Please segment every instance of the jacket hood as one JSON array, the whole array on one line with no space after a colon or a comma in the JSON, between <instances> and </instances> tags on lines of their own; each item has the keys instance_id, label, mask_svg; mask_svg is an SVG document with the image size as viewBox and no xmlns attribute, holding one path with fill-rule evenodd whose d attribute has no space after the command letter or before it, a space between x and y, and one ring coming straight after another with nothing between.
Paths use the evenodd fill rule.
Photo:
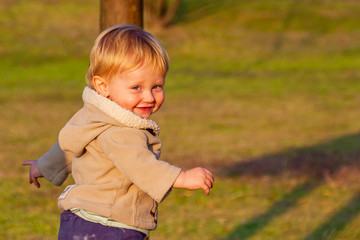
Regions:
<instances>
[{"instance_id":1,"label":"jacket hood","mask_svg":"<svg viewBox=\"0 0 360 240\"><path fill-rule=\"evenodd\" d=\"M63 151L70 152L76 157L82 156L86 146L103 132L112 126L128 127L132 128L148 130L158 137L160 131L159 126L153 121L148 119L144 119L130 111L123 108L116 103L104 97L87 86L84 90L82 97L84 102L84 107L77 112L69 121L60 132L59 137L59 142L60 146Z\"/></svg>"}]
</instances>

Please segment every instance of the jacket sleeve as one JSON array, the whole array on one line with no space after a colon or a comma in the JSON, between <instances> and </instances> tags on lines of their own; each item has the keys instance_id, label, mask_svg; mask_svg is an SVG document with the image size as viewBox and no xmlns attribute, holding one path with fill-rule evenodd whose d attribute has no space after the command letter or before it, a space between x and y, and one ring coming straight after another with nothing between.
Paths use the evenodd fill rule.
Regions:
<instances>
[{"instance_id":1,"label":"jacket sleeve","mask_svg":"<svg viewBox=\"0 0 360 240\"><path fill-rule=\"evenodd\" d=\"M149 150L147 143L147 136L141 131L130 128L111 128L98 137L98 142L104 153L115 165L119 169L121 173L139 188L153 198L155 201L160 202L167 196L174 182L180 173L181 169L166 162L157 159L152 151Z\"/></svg>"},{"instance_id":2,"label":"jacket sleeve","mask_svg":"<svg viewBox=\"0 0 360 240\"><path fill-rule=\"evenodd\" d=\"M48 152L38 159L37 164L39 170L44 177L55 185L58 186L62 185L71 171L71 164L72 158L71 154L66 153L62 151L57 141Z\"/></svg>"}]
</instances>

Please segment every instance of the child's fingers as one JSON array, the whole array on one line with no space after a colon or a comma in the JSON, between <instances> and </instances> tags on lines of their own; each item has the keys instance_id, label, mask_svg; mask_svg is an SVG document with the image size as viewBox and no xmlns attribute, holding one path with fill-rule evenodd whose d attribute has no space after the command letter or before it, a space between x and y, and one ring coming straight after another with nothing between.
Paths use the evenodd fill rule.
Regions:
<instances>
[{"instance_id":1,"label":"child's fingers","mask_svg":"<svg viewBox=\"0 0 360 240\"><path fill-rule=\"evenodd\" d=\"M215 180L212 174L210 173L212 172L208 172L207 176L206 174L207 181L209 181L211 185L210 186L212 189L213 185L213 184Z\"/></svg>"},{"instance_id":2,"label":"child's fingers","mask_svg":"<svg viewBox=\"0 0 360 240\"><path fill-rule=\"evenodd\" d=\"M32 183L38 188L40 188L40 184L37 179L37 177L35 177L30 174L29 177L29 183L31 184Z\"/></svg>"},{"instance_id":3,"label":"child's fingers","mask_svg":"<svg viewBox=\"0 0 360 240\"><path fill-rule=\"evenodd\" d=\"M34 184L37 188L40 188L40 184L37 179L32 172L32 167L35 161L36 163L36 160L27 160L23 162L22 161L22 165L28 165L30 166L29 177L29 182L30 184Z\"/></svg>"},{"instance_id":4,"label":"child's fingers","mask_svg":"<svg viewBox=\"0 0 360 240\"><path fill-rule=\"evenodd\" d=\"M210 182L210 185L211 183L210 188L213 188L214 184L212 179Z\"/></svg>"},{"instance_id":5,"label":"child's fingers","mask_svg":"<svg viewBox=\"0 0 360 240\"><path fill-rule=\"evenodd\" d=\"M31 165L31 161L33 160L27 160L23 162L22 161L22 165L25 165L23 166L27 165Z\"/></svg>"},{"instance_id":6,"label":"child's fingers","mask_svg":"<svg viewBox=\"0 0 360 240\"><path fill-rule=\"evenodd\" d=\"M210 193L210 189L213 188L213 183L211 178L207 178L204 182L204 186L203 184L202 189L206 192L204 193L208 196Z\"/></svg>"},{"instance_id":7,"label":"child's fingers","mask_svg":"<svg viewBox=\"0 0 360 240\"><path fill-rule=\"evenodd\" d=\"M210 191L209 187L205 186L202 188L207 196L209 195Z\"/></svg>"},{"instance_id":8,"label":"child's fingers","mask_svg":"<svg viewBox=\"0 0 360 240\"><path fill-rule=\"evenodd\" d=\"M206 172L207 177L211 178L212 182L216 181L215 180L212 174L209 170L205 169L204 168L205 174Z\"/></svg>"},{"instance_id":9,"label":"child's fingers","mask_svg":"<svg viewBox=\"0 0 360 240\"><path fill-rule=\"evenodd\" d=\"M34 178L32 181L33 184L38 188L40 188L40 184L37 179L38 178Z\"/></svg>"},{"instance_id":10,"label":"child's fingers","mask_svg":"<svg viewBox=\"0 0 360 240\"><path fill-rule=\"evenodd\" d=\"M212 188L213 182L212 178L210 176L206 175L205 175L203 179L203 182L207 187Z\"/></svg>"},{"instance_id":11,"label":"child's fingers","mask_svg":"<svg viewBox=\"0 0 360 240\"><path fill-rule=\"evenodd\" d=\"M209 195L211 187L212 188L213 188L214 178L211 172L208 170L204 168L201 170L203 170L205 175L204 177L206 178L202 181L204 181L204 186L203 184L202 188L205 192L206 195Z\"/></svg>"}]
</instances>

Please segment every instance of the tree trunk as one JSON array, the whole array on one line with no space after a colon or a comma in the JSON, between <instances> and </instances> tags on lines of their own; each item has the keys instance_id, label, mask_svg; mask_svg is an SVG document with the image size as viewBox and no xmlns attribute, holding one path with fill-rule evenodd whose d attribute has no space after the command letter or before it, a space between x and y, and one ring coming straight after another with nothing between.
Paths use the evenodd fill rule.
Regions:
<instances>
[{"instance_id":1,"label":"tree trunk","mask_svg":"<svg viewBox=\"0 0 360 240\"><path fill-rule=\"evenodd\" d=\"M118 24L129 24L138 26L143 28L143 0L100 0L100 29L101 31L113 25Z\"/></svg>"}]
</instances>

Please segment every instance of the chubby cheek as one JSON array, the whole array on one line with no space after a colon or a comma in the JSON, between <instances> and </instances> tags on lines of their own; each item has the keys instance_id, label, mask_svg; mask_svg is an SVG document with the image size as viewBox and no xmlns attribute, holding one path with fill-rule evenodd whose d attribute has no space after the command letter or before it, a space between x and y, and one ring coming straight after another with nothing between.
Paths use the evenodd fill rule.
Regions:
<instances>
[{"instance_id":1,"label":"chubby cheek","mask_svg":"<svg viewBox=\"0 0 360 240\"><path fill-rule=\"evenodd\" d=\"M164 104L165 96L163 92L160 94L159 92L159 94L156 98L156 104L155 108L153 112L155 112L162 106L163 102Z\"/></svg>"},{"instance_id":2,"label":"chubby cheek","mask_svg":"<svg viewBox=\"0 0 360 240\"><path fill-rule=\"evenodd\" d=\"M110 97L110 101L111 100L115 102L122 107L130 111L133 111L133 109L136 105L139 102L130 95L128 95L124 97Z\"/></svg>"}]
</instances>

